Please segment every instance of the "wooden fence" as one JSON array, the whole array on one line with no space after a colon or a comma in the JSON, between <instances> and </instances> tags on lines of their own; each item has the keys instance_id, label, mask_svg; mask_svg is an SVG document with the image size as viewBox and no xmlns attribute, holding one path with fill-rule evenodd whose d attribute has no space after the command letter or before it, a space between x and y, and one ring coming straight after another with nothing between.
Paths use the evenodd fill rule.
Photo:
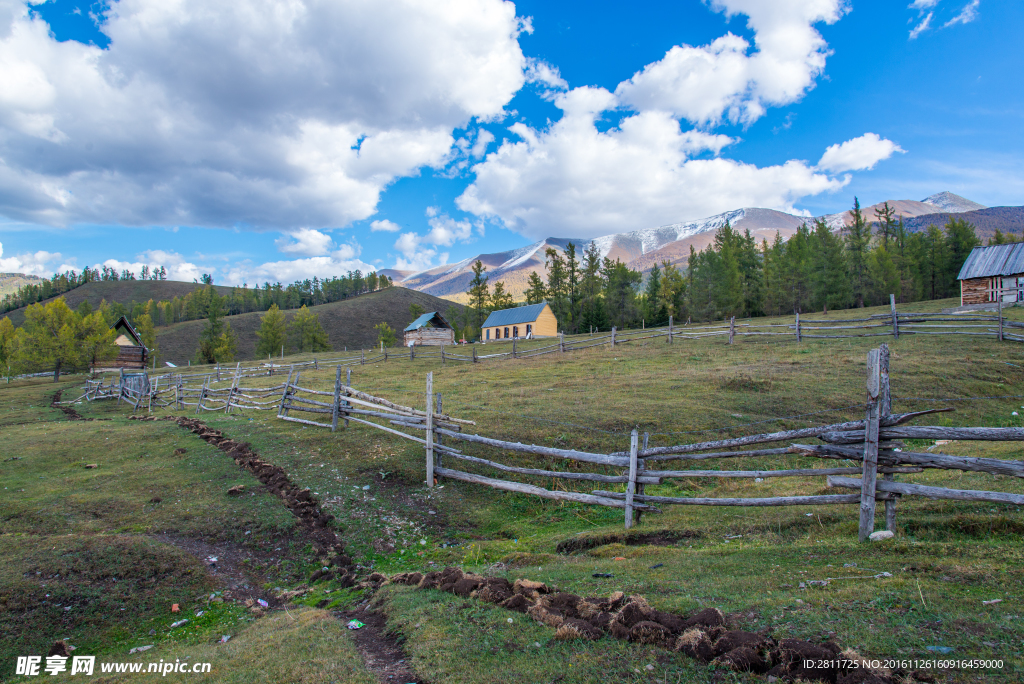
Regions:
<instances>
[{"instance_id":1,"label":"wooden fence","mask_svg":"<svg viewBox=\"0 0 1024 684\"><path fill-rule=\"evenodd\" d=\"M645 511L659 512L656 506L683 505L759 507L770 506L860 504L860 537L865 540L874 530L876 501L884 502L886 528L895 531L896 502L903 496L922 496L939 499L1024 504L1024 495L992 491L950 489L898 482L895 476L922 472L926 469L950 469L1024 478L1024 461L964 457L904 450L900 439L1024 441L1024 428L978 428L907 425L927 414L951 411L947 408L897 414L891 412L888 345L868 351L865 414L862 420L689 444L649 447L647 436L632 430L628 451L601 453L519 443L465 432L464 427L476 424L444 413L440 394L434 394L432 373L428 373L423 408L402 405L352 388L350 367L342 383L342 365L337 365L333 392L301 386L301 369L291 368L284 383L260 387L240 385L244 375L240 364L221 381L231 380L230 388L212 388L213 374L204 376L201 385L187 386L184 376L143 377L121 374L117 382L88 381L83 397L90 401L110 397L133 404L133 410L169 407L202 411L275 410L278 419L334 430L353 421L420 444L425 449L426 483L431 488L440 476L534 496L624 509L625 527L631 527ZM853 493L747 498L673 497L646 494L645 487L680 478L770 478L826 476L828 487L857 490ZM662 461L697 462L716 459L795 455L831 460L848 460L855 465L769 470L658 469ZM562 471L516 466L465 452L462 443L516 453L599 466L604 472ZM589 493L544 488L533 484L483 475L453 467L457 462L498 471L504 476L515 475L623 486L621 492L598 488ZM779 447L760 447L772 443L788 443ZM804 443L813 438L821 443Z\"/></svg>"}]
</instances>

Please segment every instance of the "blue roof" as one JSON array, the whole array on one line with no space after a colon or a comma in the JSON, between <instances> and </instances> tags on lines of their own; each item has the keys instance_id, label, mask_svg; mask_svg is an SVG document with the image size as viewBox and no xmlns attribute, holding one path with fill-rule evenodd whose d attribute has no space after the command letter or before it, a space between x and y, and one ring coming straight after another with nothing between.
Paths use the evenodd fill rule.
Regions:
<instances>
[{"instance_id":1,"label":"blue roof","mask_svg":"<svg viewBox=\"0 0 1024 684\"><path fill-rule=\"evenodd\" d=\"M426 326L436 318L435 327L452 329L452 326L437 312L429 312L423 314L410 324L403 332L413 331Z\"/></svg>"},{"instance_id":2,"label":"blue roof","mask_svg":"<svg viewBox=\"0 0 1024 684\"><path fill-rule=\"evenodd\" d=\"M491 312L482 327L485 328L530 323L535 322L543 310L548 306L546 302L536 304Z\"/></svg>"},{"instance_id":3,"label":"blue roof","mask_svg":"<svg viewBox=\"0 0 1024 684\"><path fill-rule=\"evenodd\" d=\"M1008 244L974 248L964 263L957 279L962 280L985 277L1016 275L1024 273L1024 243L1012 243Z\"/></svg>"}]
</instances>

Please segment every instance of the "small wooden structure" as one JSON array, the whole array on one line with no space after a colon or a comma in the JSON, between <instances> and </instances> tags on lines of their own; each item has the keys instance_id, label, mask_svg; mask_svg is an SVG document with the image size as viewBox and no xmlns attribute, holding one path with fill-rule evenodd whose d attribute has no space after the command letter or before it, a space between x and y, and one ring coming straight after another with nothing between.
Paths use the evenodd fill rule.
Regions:
<instances>
[{"instance_id":1,"label":"small wooden structure","mask_svg":"<svg viewBox=\"0 0 1024 684\"><path fill-rule=\"evenodd\" d=\"M428 312L420 316L404 330L404 346L425 345L452 345L455 341L455 332L452 326L437 312Z\"/></svg>"},{"instance_id":2,"label":"small wooden structure","mask_svg":"<svg viewBox=\"0 0 1024 684\"><path fill-rule=\"evenodd\" d=\"M1013 303L1024 301L1024 243L1012 243L974 248L964 263L958 276L961 287L961 306L992 303L994 302Z\"/></svg>"},{"instance_id":3,"label":"small wooden structure","mask_svg":"<svg viewBox=\"0 0 1024 684\"><path fill-rule=\"evenodd\" d=\"M118 347L118 356L113 360L102 362L104 368L145 369L149 360L149 351L142 341L141 337L125 316L121 316L111 328L118 334L114 342Z\"/></svg>"},{"instance_id":4,"label":"small wooden structure","mask_svg":"<svg viewBox=\"0 0 1024 684\"><path fill-rule=\"evenodd\" d=\"M555 337L558 333L558 323L549 305L545 301L537 304L494 311L489 315L482 327L482 337L485 342L498 339L533 338L542 337Z\"/></svg>"}]
</instances>

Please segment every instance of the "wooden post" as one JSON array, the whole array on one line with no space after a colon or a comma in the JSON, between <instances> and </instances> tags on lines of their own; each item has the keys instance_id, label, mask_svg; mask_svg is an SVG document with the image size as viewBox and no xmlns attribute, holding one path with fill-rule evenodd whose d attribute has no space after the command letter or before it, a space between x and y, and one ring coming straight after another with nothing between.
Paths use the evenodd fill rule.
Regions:
<instances>
[{"instance_id":1,"label":"wooden post","mask_svg":"<svg viewBox=\"0 0 1024 684\"><path fill-rule=\"evenodd\" d=\"M888 418L892 414L891 403L891 393L889 369L890 359L890 352L887 344L883 344L880 348L879 372L880 376L879 388L880 420ZM885 499L886 530L896 533L896 508L897 496L893 495ZM891 472L885 472L882 480L890 482L895 481L895 474ZM887 455L892 451L886 450Z\"/></svg>"},{"instance_id":2,"label":"wooden post","mask_svg":"<svg viewBox=\"0 0 1024 684\"><path fill-rule=\"evenodd\" d=\"M442 343L440 346L440 351L442 363L443 367L445 364L446 366L445 361L444 347Z\"/></svg>"},{"instance_id":3,"label":"wooden post","mask_svg":"<svg viewBox=\"0 0 1024 684\"><path fill-rule=\"evenodd\" d=\"M795 314L795 328L796 340L798 343L801 342L800 316L798 311Z\"/></svg>"},{"instance_id":4,"label":"wooden post","mask_svg":"<svg viewBox=\"0 0 1024 684\"><path fill-rule=\"evenodd\" d=\"M998 313L999 324L998 329L998 339L1001 343L1004 339L1003 334L1002 298L1002 288L997 289L998 305L997 309Z\"/></svg>"},{"instance_id":5,"label":"wooden post","mask_svg":"<svg viewBox=\"0 0 1024 684\"><path fill-rule=\"evenodd\" d=\"M346 368L346 380L345 385L347 389L351 387L351 368ZM344 421L344 427L347 428L349 424L348 414L346 411ZM346 396L350 396L350 392L346 389ZM350 403L346 401L346 407L351 407Z\"/></svg>"},{"instance_id":6,"label":"wooden post","mask_svg":"<svg viewBox=\"0 0 1024 684\"><path fill-rule=\"evenodd\" d=\"M280 357L283 362L284 352L284 346L282 343L281 350L281 355Z\"/></svg>"},{"instance_id":7,"label":"wooden post","mask_svg":"<svg viewBox=\"0 0 1024 684\"><path fill-rule=\"evenodd\" d=\"M669 318L668 331L668 340L669 344L673 344L673 317L671 314Z\"/></svg>"},{"instance_id":8,"label":"wooden post","mask_svg":"<svg viewBox=\"0 0 1024 684\"><path fill-rule=\"evenodd\" d=\"M630 529L633 524L633 500L636 484L637 466L638 438L638 432L635 428L631 433L629 473L625 496L625 528Z\"/></svg>"},{"instance_id":9,"label":"wooden post","mask_svg":"<svg viewBox=\"0 0 1024 684\"><path fill-rule=\"evenodd\" d=\"M427 488L431 488L434 486L433 425L433 401L432 372L427 374L426 383L426 475Z\"/></svg>"},{"instance_id":10,"label":"wooden post","mask_svg":"<svg viewBox=\"0 0 1024 684\"><path fill-rule=\"evenodd\" d=\"M365 360L365 355L364 350L361 350L360 365L363 365Z\"/></svg>"},{"instance_id":11,"label":"wooden post","mask_svg":"<svg viewBox=\"0 0 1024 684\"><path fill-rule=\"evenodd\" d=\"M219 361L216 366L216 372L217 380L215 381L219 382L221 379L221 369Z\"/></svg>"},{"instance_id":12,"label":"wooden post","mask_svg":"<svg viewBox=\"0 0 1024 684\"><path fill-rule=\"evenodd\" d=\"M641 450L647 450L649 438L649 433L646 432L643 434ZM636 524L640 524L642 517L643 510L636 510L634 514L634 519ZM642 475L645 468L645 464L644 459L638 459L638 474ZM636 490L637 495L643 495L645 492L645 485L641 483L637 485Z\"/></svg>"},{"instance_id":13,"label":"wooden post","mask_svg":"<svg viewBox=\"0 0 1024 684\"><path fill-rule=\"evenodd\" d=\"M414 348L415 344L409 346L410 354L410 360L414 360Z\"/></svg>"},{"instance_id":14,"label":"wooden post","mask_svg":"<svg viewBox=\"0 0 1024 684\"><path fill-rule=\"evenodd\" d=\"M898 319L898 315L896 310L895 299L894 294L890 294L890 302L892 322L893 335L894 339L899 339Z\"/></svg>"},{"instance_id":15,"label":"wooden post","mask_svg":"<svg viewBox=\"0 0 1024 684\"><path fill-rule=\"evenodd\" d=\"M868 351L867 360L867 386L868 406L866 414L865 438L861 490L859 533L860 542L868 541L874 529L878 447L878 436L881 405L880 398L880 364L881 348Z\"/></svg>"},{"instance_id":16,"label":"wooden post","mask_svg":"<svg viewBox=\"0 0 1024 684\"><path fill-rule=\"evenodd\" d=\"M516 358L517 348L517 339L513 338L512 354L512 358L515 359Z\"/></svg>"},{"instance_id":17,"label":"wooden post","mask_svg":"<svg viewBox=\"0 0 1024 684\"><path fill-rule=\"evenodd\" d=\"M278 417L281 417L283 415L284 407L288 394L290 387L293 370L293 368L290 368L289 375L284 387L284 389L279 407Z\"/></svg>"},{"instance_id":18,"label":"wooden post","mask_svg":"<svg viewBox=\"0 0 1024 684\"><path fill-rule=\"evenodd\" d=\"M240 372L240 362L237 362L236 369L231 389L230 389L228 397L225 408L225 413L230 413L231 404L233 399L233 395L236 390L238 384Z\"/></svg>"},{"instance_id":19,"label":"wooden post","mask_svg":"<svg viewBox=\"0 0 1024 684\"><path fill-rule=\"evenodd\" d=\"M729 339L728 343L731 345L733 344L735 331L735 318L734 316L730 318Z\"/></svg>"},{"instance_id":20,"label":"wooden post","mask_svg":"<svg viewBox=\"0 0 1024 684\"><path fill-rule=\"evenodd\" d=\"M436 413L439 415L443 415L443 408L442 395L439 391L436 395ZM441 467L443 454L439 452L436 456L436 460L437 466ZM442 435L436 435L436 443L443 446Z\"/></svg>"},{"instance_id":21,"label":"wooden post","mask_svg":"<svg viewBox=\"0 0 1024 684\"><path fill-rule=\"evenodd\" d=\"M612 325L611 335L611 339L610 344L613 349L615 345L615 339L616 327Z\"/></svg>"},{"instance_id":22,"label":"wooden post","mask_svg":"<svg viewBox=\"0 0 1024 684\"><path fill-rule=\"evenodd\" d=\"M124 370L122 366L119 370L118 396L117 406L119 406L121 402L123 395L123 382Z\"/></svg>"},{"instance_id":23,"label":"wooden post","mask_svg":"<svg viewBox=\"0 0 1024 684\"><path fill-rule=\"evenodd\" d=\"M210 379L210 375L207 375L201 388L199 397L197 403L197 407L195 411L198 415L203 407L202 406Z\"/></svg>"},{"instance_id":24,"label":"wooden post","mask_svg":"<svg viewBox=\"0 0 1024 684\"><path fill-rule=\"evenodd\" d=\"M335 433L337 426L339 409L341 398L341 367L339 364L336 369L336 380L334 394L334 398L332 406L332 420L331 431Z\"/></svg>"},{"instance_id":25,"label":"wooden post","mask_svg":"<svg viewBox=\"0 0 1024 684\"><path fill-rule=\"evenodd\" d=\"M564 332L560 331L559 334L559 349L560 353L564 353L565 351L564 340Z\"/></svg>"},{"instance_id":26,"label":"wooden post","mask_svg":"<svg viewBox=\"0 0 1024 684\"><path fill-rule=\"evenodd\" d=\"M472 347L473 363L477 363L478 361L477 355L476 344L473 344Z\"/></svg>"},{"instance_id":27,"label":"wooden post","mask_svg":"<svg viewBox=\"0 0 1024 684\"><path fill-rule=\"evenodd\" d=\"M314 368L317 372L318 370L318 361L316 357L314 357Z\"/></svg>"}]
</instances>

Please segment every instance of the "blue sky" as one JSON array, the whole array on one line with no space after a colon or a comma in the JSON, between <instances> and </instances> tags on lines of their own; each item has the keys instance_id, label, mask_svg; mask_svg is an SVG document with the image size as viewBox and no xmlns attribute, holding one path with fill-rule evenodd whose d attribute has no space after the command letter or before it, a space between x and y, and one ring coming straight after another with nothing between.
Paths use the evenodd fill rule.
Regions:
<instances>
[{"instance_id":1,"label":"blue sky","mask_svg":"<svg viewBox=\"0 0 1024 684\"><path fill-rule=\"evenodd\" d=\"M699 218L743 206L763 206L812 216L846 210L856 194L865 205L888 199L918 199L946 189L990 206L1024 204L1024 95L1019 85L1024 62L1017 38L1024 21L1022 3L990 0L917 0L907 3L828 0L513 3L490 0L286 3L278 0L83 3L0 1L0 270L40 274L102 263L138 271L142 264L164 264L177 280L212 272L217 283L236 284L335 275L357 268L425 268L520 246L547 236L585 238Z\"/></svg>"}]
</instances>

